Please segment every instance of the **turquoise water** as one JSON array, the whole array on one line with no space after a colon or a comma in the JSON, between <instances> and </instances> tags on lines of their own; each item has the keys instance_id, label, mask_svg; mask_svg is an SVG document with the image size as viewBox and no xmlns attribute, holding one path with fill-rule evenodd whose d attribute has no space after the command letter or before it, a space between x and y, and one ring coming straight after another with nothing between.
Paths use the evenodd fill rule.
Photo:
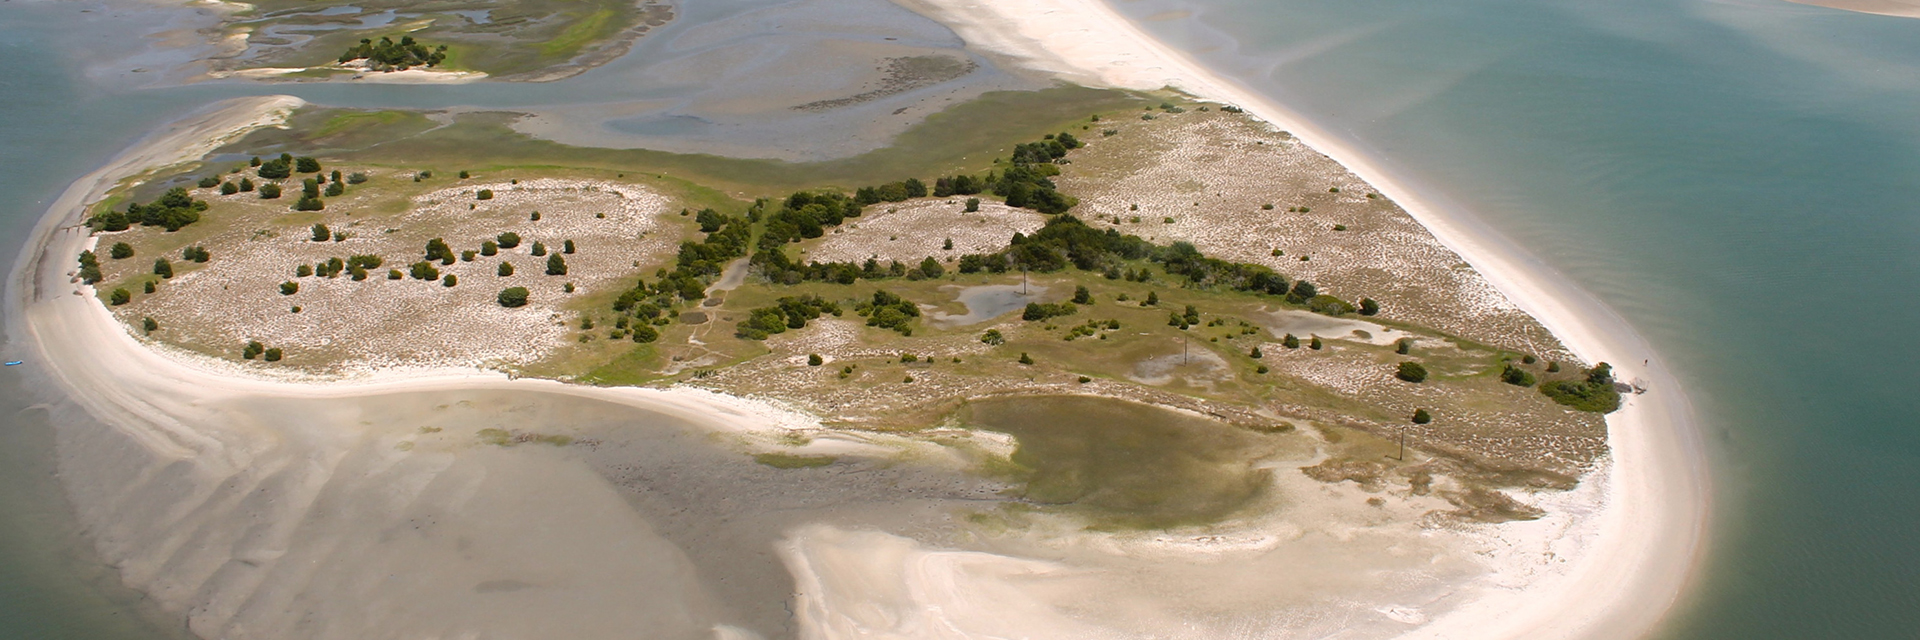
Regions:
<instances>
[{"instance_id":1,"label":"turquoise water","mask_svg":"<svg viewBox=\"0 0 1920 640\"><path fill-rule=\"evenodd\" d=\"M1907 332L1920 324L1920 67L1920 22L1769 2L1451 0L1447 2L1256 0L1143 0L1118 6L1138 18L1184 8L1192 17L1144 22L1150 31L1289 104L1407 178L1425 195L1469 210L1619 310L1656 345L1683 378L1705 422L1714 458L1717 502L1711 556L1667 638L1911 638L1920 620L1920 395L1910 391L1920 346ZM101 72L95 64L130 52L141 22L79 12L85 5L10 2L0 7L0 225L10 257L53 195L149 129L219 97L267 90L235 85L139 90L140 74ZM26 387L37 384L30 366L0 371L0 510L0 638L170 638L77 544L45 462L50 437ZM298 93L335 103L416 105L525 103L532 94L511 88L392 88L303 86Z\"/></svg>"},{"instance_id":2,"label":"turquoise water","mask_svg":"<svg viewBox=\"0 0 1920 640\"><path fill-rule=\"evenodd\" d=\"M1920 81L1920 22L1772 2L1457 0L1434 2L1255 0L1150 1L1116 5L1135 18L1186 8L1193 17L1142 22L1150 32L1196 53L1198 59L1302 110L1310 119L1368 151L1427 194L1472 212L1607 302L1647 336L1681 376L1702 416L1713 451L1716 508L1709 561L1667 638L1912 638L1920 622L1920 396L1911 391L1920 345L1909 332L1920 325Z\"/></svg>"}]
</instances>

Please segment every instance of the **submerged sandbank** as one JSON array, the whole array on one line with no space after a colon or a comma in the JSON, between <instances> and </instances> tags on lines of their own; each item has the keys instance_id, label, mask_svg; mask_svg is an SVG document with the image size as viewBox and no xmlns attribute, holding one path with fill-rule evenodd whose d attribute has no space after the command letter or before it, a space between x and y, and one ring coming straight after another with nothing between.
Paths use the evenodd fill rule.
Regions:
<instances>
[{"instance_id":1,"label":"submerged sandbank","mask_svg":"<svg viewBox=\"0 0 1920 640\"><path fill-rule=\"evenodd\" d=\"M1300 138L1355 172L1404 209L1585 360L1612 362L1623 379L1643 380L1651 390L1628 400L1622 410L1608 417L1610 459L1573 494L1547 499L1552 514L1542 522L1505 525L1491 532L1500 547L1494 575L1483 581L1481 598L1411 633L1416 637L1635 637L1652 629L1677 599L1700 555L1707 510L1707 480L1690 404L1673 375L1625 320L1557 273L1462 212L1424 201L1378 164L1274 102L1214 74L1151 37L1099 0L900 0L955 29L970 44L1012 59L1017 64L1093 85L1148 90L1170 86L1206 98L1235 104Z\"/></svg>"}]
</instances>

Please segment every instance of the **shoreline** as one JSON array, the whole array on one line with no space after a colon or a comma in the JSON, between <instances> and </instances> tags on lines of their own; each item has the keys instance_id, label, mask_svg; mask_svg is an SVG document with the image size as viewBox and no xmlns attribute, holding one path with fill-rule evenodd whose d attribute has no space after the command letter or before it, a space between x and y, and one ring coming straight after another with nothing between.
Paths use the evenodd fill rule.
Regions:
<instances>
[{"instance_id":1,"label":"shoreline","mask_svg":"<svg viewBox=\"0 0 1920 640\"><path fill-rule=\"evenodd\" d=\"M1406 635L1419 638L1606 638L1643 636L1658 626L1681 595L1702 559L1709 502L1704 456L1691 405L1676 379L1647 344L1615 311L1463 212L1446 210L1421 200L1379 165L1279 104L1216 75L1149 35L1102 0L897 0L954 29L968 43L1014 59L1023 66L1098 85L1141 90L1171 87L1240 107L1339 162L1396 203L1579 356L1591 362L1612 362L1623 379L1645 379L1652 390L1626 399L1622 409L1609 417L1607 464L1581 480L1583 487L1598 484L1597 511L1549 538L1508 544L1540 545L1549 553L1584 552L1568 568L1544 572L1517 566L1521 587L1498 581L1483 588L1483 596Z\"/></svg>"}]
</instances>

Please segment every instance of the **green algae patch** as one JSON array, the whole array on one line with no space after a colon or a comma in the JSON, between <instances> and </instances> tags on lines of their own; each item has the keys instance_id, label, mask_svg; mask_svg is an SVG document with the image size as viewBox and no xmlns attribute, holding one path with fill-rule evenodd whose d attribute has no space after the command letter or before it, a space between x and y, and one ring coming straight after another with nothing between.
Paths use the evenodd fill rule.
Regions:
<instances>
[{"instance_id":1,"label":"green algae patch","mask_svg":"<svg viewBox=\"0 0 1920 640\"><path fill-rule=\"evenodd\" d=\"M1210 419L1143 404L1105 398L1070 396L1004 398L974 401L963 410L962 421L972 427L1008 433L1018 439L1010 479L1022 485L1021 498L1037 505L1063 507L1078 512L1100 528L1160 528L1211 523L1229 516L1262 495L1270 473L1253 465L1271 449L1266 437Z\"/></svg>"},{"instance_id":2,"label":"green algae patch","mask_svg":"<svg viewBox=\"0 0 1920 640\"><path fill-rule=\"evenodd\" d=\"M832 456L798 455L781 453L762 453L754 455L755 461L760 464L781 469L796 469L824 467L834 464L837 459Z\"/></svg>"}]
</instances>

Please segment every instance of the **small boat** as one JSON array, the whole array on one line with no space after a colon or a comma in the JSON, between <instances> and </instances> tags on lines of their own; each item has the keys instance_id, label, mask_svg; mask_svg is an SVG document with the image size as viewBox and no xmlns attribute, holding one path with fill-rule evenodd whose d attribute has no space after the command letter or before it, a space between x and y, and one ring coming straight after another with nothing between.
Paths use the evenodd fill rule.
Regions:
<instances>
[{"instance_id":1,"label":"small boat","mask_svg":"<svg viewBox=\"0 0 1920 640\"><path fill-rule=\"evenodd\" d=\"M25 363L17 360L15 361L8 361L4 363L4 366L17 366Z\"/></svg>"}]
</instances>

